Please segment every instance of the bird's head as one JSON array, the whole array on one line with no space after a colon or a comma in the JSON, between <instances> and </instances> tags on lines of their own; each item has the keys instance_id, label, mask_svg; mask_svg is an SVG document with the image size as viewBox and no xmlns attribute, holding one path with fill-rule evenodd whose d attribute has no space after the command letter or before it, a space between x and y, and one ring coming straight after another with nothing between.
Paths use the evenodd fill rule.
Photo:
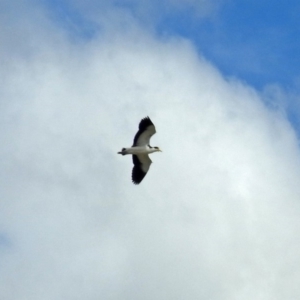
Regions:
<instances>
[{"instance_id":1,"label":"bird's head","mask_svg":"<svg viewBox=\"0 0 300 300\"><path fill-rule=\"evenodd\" d=\"M162 150L158 147L153 147L155 150L155 152L162 152Z\"/></svg>"}]
</instances>

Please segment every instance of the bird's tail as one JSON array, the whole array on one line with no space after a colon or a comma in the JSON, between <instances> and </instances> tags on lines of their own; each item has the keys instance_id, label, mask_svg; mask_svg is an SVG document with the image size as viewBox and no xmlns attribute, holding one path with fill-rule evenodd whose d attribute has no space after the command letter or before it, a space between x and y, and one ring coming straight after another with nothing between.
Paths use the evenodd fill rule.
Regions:
<instances>
[{"instance_id":1,"label":"bird's tail","mask_svg":"<svg viewBox=\"0 0 300 300\"><path fill-rule=\"evenodd\" d=\"M127 154L126 152L126 148L121 148L123 149L119 152L117 153L122 155L123 155L123 156Z\"/></svg>"}]
</instances>

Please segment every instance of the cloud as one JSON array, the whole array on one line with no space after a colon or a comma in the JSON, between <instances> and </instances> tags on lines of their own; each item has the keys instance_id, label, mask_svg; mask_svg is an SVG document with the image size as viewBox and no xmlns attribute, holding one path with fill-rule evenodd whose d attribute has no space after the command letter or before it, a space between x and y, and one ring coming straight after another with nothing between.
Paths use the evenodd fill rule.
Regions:
<instances>
[{"instance_id":1,"label":"cloud","mask_svg":"<svg viewBox=\"0 0 300 300\"><path fill-rule=\"evenodd\" d=\"M49 22L36 17L22 21L28 22L27 39L13 40L19 48L14 52L15 44L1 44L1 53L7 64L1 70L2 85L1 135L2 145L1 149L0 270L0 295L2 299L162 299L290 299L298 298L299 266L299 149L295 133L280 110L266 108L263 101L265 95L238 81L225 79L215 67L198 55L190 42L176 38L161 41L133 22L127 32L108 31L85 43L75 43ZM160 146L164 152L152 156L153 166L140 187L130 183L131 159L115 154L121 147L130 145L140 119L147 115L151 116L158 130L151 143ZM7 28L1 36L7 38L12 33ZM23 27L13 26L20 36Z\"/></svg>"},{"instance_id":2,"label":"cloud","mask_svg":"<svg viewBox=\"0 0 300 300\"><path fill-rule=\"evenodd\" d=\"M219 10L227 1L221 0L216 0L212 1L204 0L198 1L200 0L165 0L161 1L155 0L151 1L147 0L135 1L137 0L113 1L109 1L105 0L101 1L87 0L87 1L78 0L74 1L66 1L62 9L62 5L56 6L51 2L48 3L50 7L60 14L63 9L69 16L75 16L82 15L90 21L92 20L95 24L102 24L106 21L111 24L109 21L114 20L113 25L126 23L126 20L132 20L132 17L137 22L152 29L157 27L157 25L171 17L187 14L193 19L197 20L214 17Z\"/></svg>"}]
</instances>

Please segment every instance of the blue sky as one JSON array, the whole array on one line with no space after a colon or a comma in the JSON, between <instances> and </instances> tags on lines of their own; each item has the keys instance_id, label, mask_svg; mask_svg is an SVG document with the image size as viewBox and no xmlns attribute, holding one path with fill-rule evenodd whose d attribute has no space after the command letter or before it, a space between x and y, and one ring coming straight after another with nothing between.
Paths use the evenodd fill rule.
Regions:
<instances>
[{"instance_id":1,"label":"blue sky","mask_svg":"<svg viewBox=\"0 0 300 300\"><path fill-rule=\"evenodd\" d=\"M278 83L287 88L298 88L300 59L299 54L299 47L300 21L298 17L300 12L300 6L298 1L258 1L230 1L221 7L214 17L202 20L197 20L190 11L182 14L178 12L173 17L166 16L159 26L159 30L185 36L195 42L200 52L201 52L228 76L236 76L261 89L265 84Z\"/></svg>"},{"instance_id":2,"label":"blue sky","mask_svg":"<svg viewBox=\"0 0 300 300\"><path fill-rule=\"evenodd\" d=\"M141 22L154 27L158 35L166 36L181 36L187 38L195 44L200 53L217 66L226 76L234 76L249 83L261 90L265 85L274 83L282 85L286 89L299 89L299 69L300 65L299 48L300 21L298 17L300 12L300 5L298 1L277 1L275 5L273 1L265 0L260 2L246 1L221 1L215 11L208 15L199 15L192 5L180 6L172 9L168 3L154 1L149 10L150 14L145 18L145 11L141 12L138 4L134 1L109 1L115 6L126 10L137 18ZM77 6L65 1L46 1L54 19L69 30L89 38L100 29ZM98 4L102 10L106 10L109 2L102 0L103 4Z\"/></svg>"},{"instance_id":3,"label":"blue sky","mask_svg":"<svg viewBox=\"0 0 300 300\"><path fill-rule=\"evenodd\" d=\"M92 0L41 1L33 0L2 0L0 4L0 125L0 298L7 300L120 300L207 299L211 300L254 299L273 300L300 299L300 238L300 158L298 121L299 117L298 46L298 4L264 2L254 6L235 1L215 0L128 0L124 1ZM116 155L120 149L131 145L140 120L148 114L155 125L157 133L151 138L151 145L160 147L164 152L151 155L153 163L142 184L136 186L131 183L132 157Z\"/></svg>"}]
</instances>

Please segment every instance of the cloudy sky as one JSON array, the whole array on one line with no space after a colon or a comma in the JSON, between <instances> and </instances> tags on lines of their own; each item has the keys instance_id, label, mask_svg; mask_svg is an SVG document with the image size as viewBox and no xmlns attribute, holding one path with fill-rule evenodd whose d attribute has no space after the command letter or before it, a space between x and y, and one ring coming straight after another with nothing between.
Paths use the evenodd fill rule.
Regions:
<instances>
[{"instance_id":1,"label":"cloudy sky","mask_svg":"<svg viewBox=\"0 0 300 300\"><path fill-rule=\"evenodd\" d=\"M1 167L0 210L0 298L4 300L140 300L203 300L263 300L300 299L300 174L299 127L300 63L299 55L300 7L298 1L262 1L258 3L234 0L126 0L122 1L70 0L0 0L0 106ZM148 115L156 125L157 133L152 139L152 145L159 146L164 152L152 154L153 165L141 185L132 185L130 178L132 158L115 154L124 146L130 146L140 119Z\"/></svg>"}]
</instances>

